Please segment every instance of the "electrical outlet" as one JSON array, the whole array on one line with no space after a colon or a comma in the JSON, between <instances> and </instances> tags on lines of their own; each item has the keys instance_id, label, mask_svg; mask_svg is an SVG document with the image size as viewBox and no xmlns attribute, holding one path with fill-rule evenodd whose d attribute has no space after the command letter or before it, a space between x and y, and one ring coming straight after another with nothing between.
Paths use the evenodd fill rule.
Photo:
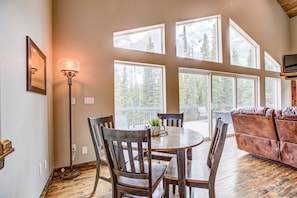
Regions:
<instances>
[{"instance_id":1,"label":"electrical outlet","mask_svg":"<svg viewBox=\"0 0 297 198\"><path fill-rule=\"evenodd\" d=\"M76 150L76 144L72 144L72 151L75 152Z\"/></svg>"},{"instance_id":2,"label":"electrical outlet","mask_svg":"<svg viewBox=\"0 0 297 198\"><path fill-rule=\"evenodd\" d=\"M44 165L44 169L46 172L47 168L47 160L45 158Z\"/></svg>"},{"instance_id":3,"label":"electrical outlet","mask_svg":"<svg viewBox=\"0 0 297 198\"><path fill-rule=\"evenodd\" d=\"M82 154L87 154L88 153L87 146L83 146L82 149Z\"/></svg>"},{"instance_id":4,"label":"electrical outlet","mask_svg":"<svg viewBox=\"0 0 297 198\"><path fill-rule=\"evenodd\" d=\"M42 163L40 163L39 166L39 175L43 174L42 173Z\"/></svg>"}]
</instances>

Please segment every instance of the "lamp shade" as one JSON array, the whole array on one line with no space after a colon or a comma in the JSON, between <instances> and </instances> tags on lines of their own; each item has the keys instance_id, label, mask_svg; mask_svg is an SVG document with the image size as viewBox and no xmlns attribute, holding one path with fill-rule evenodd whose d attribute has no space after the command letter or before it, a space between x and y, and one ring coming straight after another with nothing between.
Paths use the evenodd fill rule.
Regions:
<instances>
[{"instance_id":1,"label":"lamp shade","mask_svg":"<svg viewBox=\"0 0 297 198\"><path fill-rule=\"evenodd\" d=\"M80 68L79 63L79 61L74 59L64 58L65 59L60 59L58 62L58 67L60 71L69 71L78 72Z\"/></svg>"}]
</instances>

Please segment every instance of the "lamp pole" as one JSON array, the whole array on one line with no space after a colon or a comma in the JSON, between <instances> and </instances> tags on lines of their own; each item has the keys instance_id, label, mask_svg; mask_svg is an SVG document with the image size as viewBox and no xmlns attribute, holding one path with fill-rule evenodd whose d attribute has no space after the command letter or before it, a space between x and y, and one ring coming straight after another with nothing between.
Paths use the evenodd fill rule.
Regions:
<instances>
[{"instance_id":1,"label":"lamp pole","mask_svg":"<svg viewBox=\"0 0 297 198\"><path fill-rule=\"evenodd\" d=\"M62 73L67 77L68 81L69 93L68 97L69 107L69 148L70 154L69 152L70 164L70 168L65 171L62 175L61 178L64 179L71 179L78 176L81 172L79 169L75 168L73 168L73 160L72 141L72 106L71 101L72 93L71 95L72 78L75 77L78 72L79 68L79 65L77 61L69 59L61 59L63 60L59 61L59 65Z\"/></svg>"},{"instance_id":2,"label":"lamp pole","mask_svg":"<svg viewBox=\"0 0 297 198\"><path fill-rule=\"evenodd\" d=\"M70 170L73 170L73 158L72 154L73 156L72 145L72 109L71 98L72 96L71 91L72 81L72 77L73 77L77 74L72 74L72 72L64 72L64 75L66 75L68 80L69 94L68 100L69 106L69 140L70 144L69 147L70 145L69 151L70 149Z\"/></svg>"}]
</instances>

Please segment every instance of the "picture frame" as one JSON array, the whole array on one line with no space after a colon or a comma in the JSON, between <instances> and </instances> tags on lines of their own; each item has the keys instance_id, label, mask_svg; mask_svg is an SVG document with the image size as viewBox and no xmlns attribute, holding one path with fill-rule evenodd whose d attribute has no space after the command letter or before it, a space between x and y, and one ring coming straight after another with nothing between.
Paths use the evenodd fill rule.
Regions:
<instances>
[{"instance_id":1,"label":"picture frame","mask_svg":"<svg viewBox=\"0 0 297 198\"><path fill-rule=\"evenodd\" d=\"M41 94L46 95L46 57L44 54L33 41L29 36L26 36L27 57L27 61L26 59L27 65L27 91L29 91Z\"/></svg>"}]
</instances>

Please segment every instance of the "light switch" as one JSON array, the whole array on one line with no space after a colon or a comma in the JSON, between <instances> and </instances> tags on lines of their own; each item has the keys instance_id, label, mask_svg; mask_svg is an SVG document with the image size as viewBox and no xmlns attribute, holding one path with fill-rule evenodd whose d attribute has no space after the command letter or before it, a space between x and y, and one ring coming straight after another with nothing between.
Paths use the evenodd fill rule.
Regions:
<instances>
[{"instance_id":1,"label":"light switch","mask_svg":"<svg viewBox=\"0 0 297 198\"><path fill-rule=\"evenodd\" d=\"M87 154L88 152L87 146L83 146L82 149L82 154Z\"/></svg>"},{"instance_id":2,"label":"light switch","mask_svg":"<svg viewBox=\"0 0 297 198\"><path fill-rule=\"evenodd\" d=\"M94 97L85 97L84 100L84 104L94 104Z\"/></svg>"}]
</instances>

